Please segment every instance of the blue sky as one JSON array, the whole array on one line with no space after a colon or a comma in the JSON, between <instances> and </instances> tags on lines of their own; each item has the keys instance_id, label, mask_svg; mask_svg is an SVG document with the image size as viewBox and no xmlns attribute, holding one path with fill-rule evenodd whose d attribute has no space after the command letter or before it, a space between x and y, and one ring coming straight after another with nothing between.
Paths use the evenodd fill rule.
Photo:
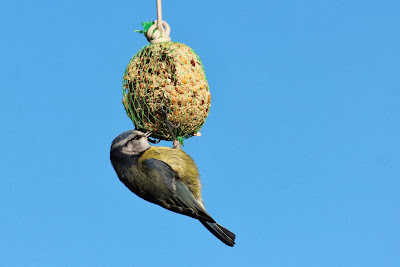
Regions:
<instances>
[{"instance_id":1,"label":"blue sky","mask_svg":"<svg viewBox=\"0 0 400 267\"><path fill-rule=\"evenodd\" d=\"M400 266L400 194L400 33L400 1L332 1L163 1L163 18L171 25L171 40L187 44L198 53L204 64L212 96L212 109L200 136L186 140L184 150L194 158L199 168L203 184L203 196L210 214L220 223L237 234L237 245L231 249L213 237L198 221L168 211L139 199L120 183L109 161L110 143L119 133L134 128L121 105L123 72L130 59L148 41L132 30L141 28L141 22L156 19L155 1L23 1L4 1L0 7L1 60L0 69L1 86L0 109L2 129L0 133L0 266L161 266L272 266L309 267Z\"/></svg>"}]
</instances>

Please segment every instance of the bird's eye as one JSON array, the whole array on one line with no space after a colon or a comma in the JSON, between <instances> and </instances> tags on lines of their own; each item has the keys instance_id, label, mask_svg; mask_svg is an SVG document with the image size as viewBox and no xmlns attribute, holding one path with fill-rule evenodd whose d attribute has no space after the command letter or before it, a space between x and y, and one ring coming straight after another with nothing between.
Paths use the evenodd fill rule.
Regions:
<instances>
[{"instance_id":1,"label":"bird's eye","mask_svg":"<svg viewBox=\"0 0 400 267\"><path fill-rule=\"evenodd\" d=\"M142 137L138 135L137 135L133 137L132 140L138 140Z\"/></svg>"}]
</instances>

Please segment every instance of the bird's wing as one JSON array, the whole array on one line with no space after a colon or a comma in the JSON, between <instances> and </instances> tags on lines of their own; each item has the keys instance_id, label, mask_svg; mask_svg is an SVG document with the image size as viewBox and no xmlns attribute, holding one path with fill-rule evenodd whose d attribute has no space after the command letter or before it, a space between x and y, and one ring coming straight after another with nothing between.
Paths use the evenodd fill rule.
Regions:
<instances>
[{"instance_id":1,"label":"bird's wing","mask_svg":"<svg viewBox=\"0 0 400 267\"><path fill-rule=\"evenodd\" d=\"M168 191L168 193L163 195L162 199L154 199L156 203L169 210L189 216L198 219L213 223L215 222L212 218L197 201L189 190L179 177L178 173L173 170L167 163L157 159L150 158L142 162L141 166L155 184L155 187L165 187L161 189L167 188L169 190L158 190L164 192Z\"/></svg>"}]
</instances>

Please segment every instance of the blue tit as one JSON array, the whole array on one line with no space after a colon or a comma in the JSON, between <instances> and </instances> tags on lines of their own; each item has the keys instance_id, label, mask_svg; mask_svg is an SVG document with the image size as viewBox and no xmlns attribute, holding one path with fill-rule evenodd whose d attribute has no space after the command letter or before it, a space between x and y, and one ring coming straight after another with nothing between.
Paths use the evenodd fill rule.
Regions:
<instances>
[{"instance_id":1,"label":"blue tit","mask_svg":"<svg viewBox=\"0 0 400 267\"><path fill-rule=\"evenodd\" d=\"M111 162L119 178L133 193L146 200L174 212L189 216L198 220L214 235L224 243L229 246L233 246L236 235L215 222L215 220L206 212L201 195L201 186L198 169L192 158L181 149L174 149L166 147L159 147L150 145L148 137L151 133L145 133L135 130L131 130L123 133L113 140L111 147L110 156Z\"/></svg>"}]
</instances>

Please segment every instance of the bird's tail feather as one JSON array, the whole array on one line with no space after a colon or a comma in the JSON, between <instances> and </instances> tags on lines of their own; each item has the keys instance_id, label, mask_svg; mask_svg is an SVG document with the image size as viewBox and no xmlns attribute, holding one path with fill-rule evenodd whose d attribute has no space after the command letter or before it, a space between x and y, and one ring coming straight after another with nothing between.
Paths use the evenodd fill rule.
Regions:
<instances>
[{"instance_id":1,"label":"bird's tail feather","mask_svg":"<svg viewBox=\"0 0 400 267\"><path fill-rule=\"evenodd\" d=\"M207 222L202 220L199 221L210 231L210 232L224 243L229 246L231 246L233 247L235 243L234 241L236 237L236 235L227 229L220 225L216 223Z\"/></svg>"}]
</instances>

